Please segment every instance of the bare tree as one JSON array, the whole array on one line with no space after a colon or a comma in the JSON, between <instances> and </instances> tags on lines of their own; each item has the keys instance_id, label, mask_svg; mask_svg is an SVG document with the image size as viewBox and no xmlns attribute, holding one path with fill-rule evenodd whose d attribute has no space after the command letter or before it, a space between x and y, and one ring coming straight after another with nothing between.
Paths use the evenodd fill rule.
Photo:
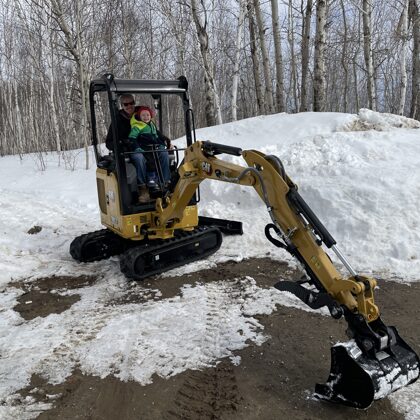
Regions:
<instances>
[{"instance_id":1,"label":"bare tree","mask_svg":"<svg viewBox=\"0 0 420 420\"><path fill-rule=\"evenodd\" d=\"M279 19L278 0L271 0L272 19L273 33L275 52L276 76L276 110L279 112L284 112L285 110L284 90L283 73L283 63L281 41Z\"/></svg>"},{"instance_id":2,"label":"bare tree","mask_svg":"<svg viewBox=\"0 0 420 420\"><path fill-rule=\"evenodd\" d=\"M410 19L412 23L413 31L413 53L412 76L412 96L411 103L410 116L419 120L420 120L420 13L419 0L409 0L409 9Z\"/></svg>"},{"instance_id":3,"label":"bare tree","mask_svg":"<svg viewBox=\"0 0 420 420\"><path fill-rule=\"evenodd\" d=\"M376 93L375 80L373 60L372 41L372 9L371 0L363 0L363 34L364 56L367 75L367 81L368 105L371 110L376 110Z\"/></svg>"},{"instance_id":4,"label":"bare tree","mask_svg":"<svg viewBox=\"0 0 420 420\"><path fill-rule=\"evenodd\" d=\"M202 22L199 16L199 12L196 0L191 0L191 12L195 25L200 46L201 56L205 74L206 96L206 118L208 126L215 125L217 120L217 124L222 124L222 119L219 99L216 88L214 77L213 62L209 48L209 39L207 31L207 11L203 4L204 23Z\"/></svg>"},{"instance_id":5,"label":"bare tree","mask_svg":"<svg viewBox=\"0 0 420 420\"><path fill-rule=\"evenodd\" d=\"M255 29L253 6L252 0L248 0L247 6L248 14L250 37L250 45L253 69L256 97L257 104L258 114L266 114L266 102L262 90L262 84L260 74L260 67L259 60L257 52L257 39Z\"/></svg>"},{"instance_id":6,"label":"bare tree","mask_svg":"<svg viewBox=\"0 0 420 420\"><path fill-rule=\"evenodd\" d=\"M290 52L291 81L291 88L293 99L293 112L297 112L299 108L299 104L297 74L297 67L295 49L295 27L293 11L293 1L289 0L288 5L288 18L287 35Z\"/></svg>"},{"instance_id":7,"label":"bare tree","mask_svg":"<svg viewBox=\"0 0 420 420\"><path fill-rule=\"evenodd\" d=\"M268 113L275 113L273 98L272 81L271 76L269 55L265 40L265 34L263 21L260 8L259 0L253 0L254 10L256 18L259 36L259 40L261 48L265 83L265 97L267 108Z\"/></svg>"},{"instance_id":8,"label":"bare tree","mask_svg":"<svg viewBox=\"0 0 420 420\"><path fill-rule=\"evenodd\" d=\"M361 47L360 42L357 41L351 58L354 87L355 103L355 108L357 112L360 108L361 101L360 99L359 90L358 59L360 52ZM360 14L357 14L357 20L353 29L354 33L360 34L361 30ZM358 40L359 36L357 35L356 39Z\"/></svg>"},{"instance_id":9,"label":"bare tree","mask_svg":"<svg viewBox=\"0 0 420 420\"><path fill-rule=\"evenodd\" d=\"M342 12L344 33L343 31L343 43L341 58L341 65L343 69L344 73L343 99L343 111L347 113L348 107L348 72L349 74L348 65L348 35L347 20L345 7L344 0L340 0L340 4Z\"/></svg>"},{"instance_id":10,"label":"bare tree","mask_svg":"<svg viewBox=\"0 0 420 420\"><path fill-rule=\"evenodd\" d=\"M326 80L325 58L326 36L327 5L327 0L318 0L317 4L316 13L317 24L316 24L315 47L314 70L314 111L319 112L325 111L326 101Z\"/></svg>"},{"instance_id":11,"label":"bare tree","mask_svg":"<svg viewBox=\"0 0 420 420\"><path fill-rule=\"evenodd\" d=\"M403 0L403 9L401 15L399 24L397 30L398 35L401 40L401 46L400 69L400 97L398 109L398 114L403 115L405 106L407 85L407 75L406 62L408 43L408 0Z\"/></svg>"},{"instance_id":12,"label":"bare tree","mask_svg":"<svg viewBox=\"0 0 420 420\"><path fill-rule=\"evenodd\" d=\"M308 111L307 84L307 80L309 69L309 65L310 53L309 49L310 41L311 30L312 8L313 7L312 0L307 0L306 4L305 13L303 21L302 32L301 55L302 59L301 80L301 89L300 108L300 112Z\"/></svg>"},{"instance_id":13,"label":"bare tree","mask_svg":"<svg viewBox=\"0 0 420 420\"><path fill-rule=\"evenodd\" d=\"M4 91L5 97L2 112L9 128L9 135L13 140L12 145L9 149L11 153L25 153L24 143L23 145L24 137L23 114L21 111L21 103L19 99L19 95L18 70L14 64L14 53L18 48L16 35L13 30L13 22L16 18L16 10L13 4L6 2L3 12L3 23L2 52L1 56L2 60L2 64L1 68L6 74L2 84L5 88ZM8 84L6 80L10 80Z\"/></svg>"},{"instance_id":14,"label":"bare tree","mask_svg":"<svg viewBox=\"0 0 420 420\"><path fill-rule=\"evenodd\" d=\"M239 74L240 56L243 40L244 21L245 11L245 0L239 0L239 11L237 33L235 58L233 75L232 86L232 96L231 100L232 114L232 121L237 121L237 96L238 90Z\"/></svg>"},{"instance_id":15,"label":"bare tree","mask_svg":"<svg viewBox=\"0 0 420 420\"><path fill-rule=\"evenodd\" d=\"M120 42L122 43L121 53L124 59L124 65L123 76L129 78L134 78L134 66L135 60L133 54L136 48L137 40L136 38L138 25L133 12L134 9L130 3L124 3L123 0L118 0L118 7L120 11L119 19L120 21L117 27L121 27L121 38ZM110 35L114 36L115 34Z\"/></svg>"},{"instance_id":16,"label":"bare tree","mask_svg":"<svg viewBox=\"0 0 420 420\"><path fill-rule=\"evenodd\" d=\"M76 0L76 49L74 58L78 58L79 81L80 85L80 91L82 107L81 130L81 135L84 139L86 163L86 169L89 169L88 134L88 111L89 107L88 90L90 76L85 69L82 45L82 9L81 0ZM53 13L63 13L56 9ZM58 0L52 0L58 2L55 4L59 5ZM58 18L59 23L63 21ZM64 31L64 27L62 27L63 33Z\"/></svg>"},{"instance_id":17,"label":"bare tree","mask_svg":"<svg viewBox=\"0 0 420 420\"><path fill-rule=\"evenodd\" d=\"M188 28L190 24L189 19L190 17L187 12L186 4L180 3L175 8L171 0L161 0L160 4L163 15L169 25L171 34L174 38L176 51L176 67L174 71L175 75L184 75L186 72L186 56L188 48L187 42L188 32ZM182 20L183 25L178 24Z\"/></svg>"}]
</instances>

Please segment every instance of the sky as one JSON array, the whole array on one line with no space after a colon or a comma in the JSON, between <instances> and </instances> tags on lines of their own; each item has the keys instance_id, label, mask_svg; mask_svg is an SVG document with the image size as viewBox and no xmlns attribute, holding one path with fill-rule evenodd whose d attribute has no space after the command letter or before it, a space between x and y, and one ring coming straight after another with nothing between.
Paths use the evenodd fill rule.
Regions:
<instances>
[{"instance_id":1,"label":"sky","mask_svg":"<svg viewBox=\"0 0 420 420\"><path fill-rule=\"evenodd\" d=\"M108 304L129 294L134 286L119 271L118 258L87 264L78 264L68 253L70 243L77 235L101 229L96 190L95 167L85 170L84 151L68 151L65 159L52 152L42 157L47 169L40 170L40 156L34 155L0 157L0 349L0 418L31 419L54 403L40 404L30 397L22 401L17 392L28 384L33 373L41 374L52 383L62 383L77 365L84 373L105 377L110 375L144 384L151 383L153 374L170 377L186 370L213 366L222 358L229 358L234 365L242 363L239 350L250 345L259 345L268 340L263 327L254 316L273 313L278 305L294 306L303 310L310 310L291 295L274 289L260 289L252 277L214 282L199 282L184 286L177 297L163 299L159 290L144 286L136 289L143 303ZM337 113L308 113L261 116L219 126L197 130L197 138L278 155L302 195L336 240L338 247L357 272L391 280L408 283L420 280L420 237L418 204L420 200L420 171L418 167L420 152L420 123L403 117L361 109L358 115ZM271 245L264 236L264 226L271 221L264 205L253 189L216 181L205 181L201 186L200 215L243 221L243 237L225 237L221 249L209 258L165 273L167 277L213 267L222 261L268 256L272 259L296 264L286 252ZM53 275L96 275L95 283L79 289L57 289L52 292L63 295L79 294L81 299L66 311L26 321L13 309L23 291L10 283L20 281L29 283ZM389 396L394 407L408 419L420 419L420 386L418 382ZM29 235L27 230L36 225L43 227L39 234ZM223 159L245 164L241 157L223 156ZM343 275L349 275L332 254L332 258ZM233 289L242 290L239 294L229 293ZM181 139L173 142L182 147Z\"/></svg>"}]
</instances>

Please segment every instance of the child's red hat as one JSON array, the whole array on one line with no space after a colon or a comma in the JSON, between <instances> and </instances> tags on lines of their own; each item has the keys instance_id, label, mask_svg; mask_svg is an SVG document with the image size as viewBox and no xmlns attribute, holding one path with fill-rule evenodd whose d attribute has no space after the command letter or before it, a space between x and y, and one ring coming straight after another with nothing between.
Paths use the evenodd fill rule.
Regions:
<instances>
[{"instance_id":1,"label":"child's red hat","mask_svg":"<svg viewBox=\"0 0 420 420\"><path fill-rule=\"evenodd\" d=\"M140 117L141 112L146 110L147 111L148 111L153 119L154 115L154 111L150 108L146 106L141 106L137 109L136 116Z\"/></svg>"}]
</instances>

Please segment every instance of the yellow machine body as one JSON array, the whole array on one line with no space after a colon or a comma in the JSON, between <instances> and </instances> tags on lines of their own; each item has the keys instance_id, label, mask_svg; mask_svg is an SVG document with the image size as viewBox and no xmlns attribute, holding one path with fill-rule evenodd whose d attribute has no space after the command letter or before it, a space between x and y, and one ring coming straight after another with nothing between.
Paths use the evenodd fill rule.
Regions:
<instances>
[{"instance_id":1,"label":"yellow machine body","mask_svg":"<svg viewBox=\"0 0 420 420\"><path fill-rule=\"evenodd\" d=\"M134 214L127 215L123 215L121 211L118 182L115 172L109 172L104 169L98 168L96 174L98 198L102 224L125 239L136 240L144 240L147 228L147 235L149 239L167 239L173 237L175 230L184 230L188 231L194 229L198 224L198 212L197 205L188 205L183 209L181 217L178 222L167 226L157 226L156 210L152 210Z\"/></svg>"}]
</instances>

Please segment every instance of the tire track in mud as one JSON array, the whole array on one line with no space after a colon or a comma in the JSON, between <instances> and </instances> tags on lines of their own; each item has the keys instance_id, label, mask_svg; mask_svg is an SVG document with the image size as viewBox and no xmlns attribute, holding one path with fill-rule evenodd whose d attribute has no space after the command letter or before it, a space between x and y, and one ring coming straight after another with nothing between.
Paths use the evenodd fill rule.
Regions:
<instances>
[{"instance_id":1,"label":"tire track in mud","mask_svg":"<svg viewBox=\"0 0 420 420\"><path fill-rule=\"evenodd\" d=\"M218 419L227 414L235 413L243 400L239 393L235 375L231 364L227 361L223 361L214 368L189 373L175 396L173 408L169 410L164 417L166 420L181 419Z\"/></svg>"},{"instance_id":2,"label":"tire track in mud","mask_svg":"<svg viewBox=\"0 0 420 420\"><path fill-rule=\"evenodd\" d=\"M109 320L110 312L109 308L101 308L99 307L95 309L93 316L93 311L86 311L83 315L78 317L77 323L69 323L65 326L67 331L65 340L57 346L51 350L51 353L43 359L35 373L51 379L56 375L61 376L64 370L69 376L74 369L80 366L82 354L81 349L83 345L90 341L95 339L100 330L104 328Z\"/></svg>"},{"instance_id":3,"label":"tire track in mud","mask_svg":"<svg viewBox=\"0 0 420 420\"><path fill-rule=\"evenodd\" d=\"M187 373L186 377L175 396L172 408L168 410L164 418L169 420L178 419L217 419L230 413L235 413L243 400L242 396L240 395L232 363L225 358L214 367L210 367L200 371L191 371ZM203 363L209 366L214 366L216 359L228 356L226 349L226 343L229 339L229 328L224 328L230 321L230 311L234 306L242 312L242 306L247 294L246 281L239 279L229 282L206 284L206 309L206 320L201 343L201 348L203 355Z\"/></svg>"}]
</instances>

